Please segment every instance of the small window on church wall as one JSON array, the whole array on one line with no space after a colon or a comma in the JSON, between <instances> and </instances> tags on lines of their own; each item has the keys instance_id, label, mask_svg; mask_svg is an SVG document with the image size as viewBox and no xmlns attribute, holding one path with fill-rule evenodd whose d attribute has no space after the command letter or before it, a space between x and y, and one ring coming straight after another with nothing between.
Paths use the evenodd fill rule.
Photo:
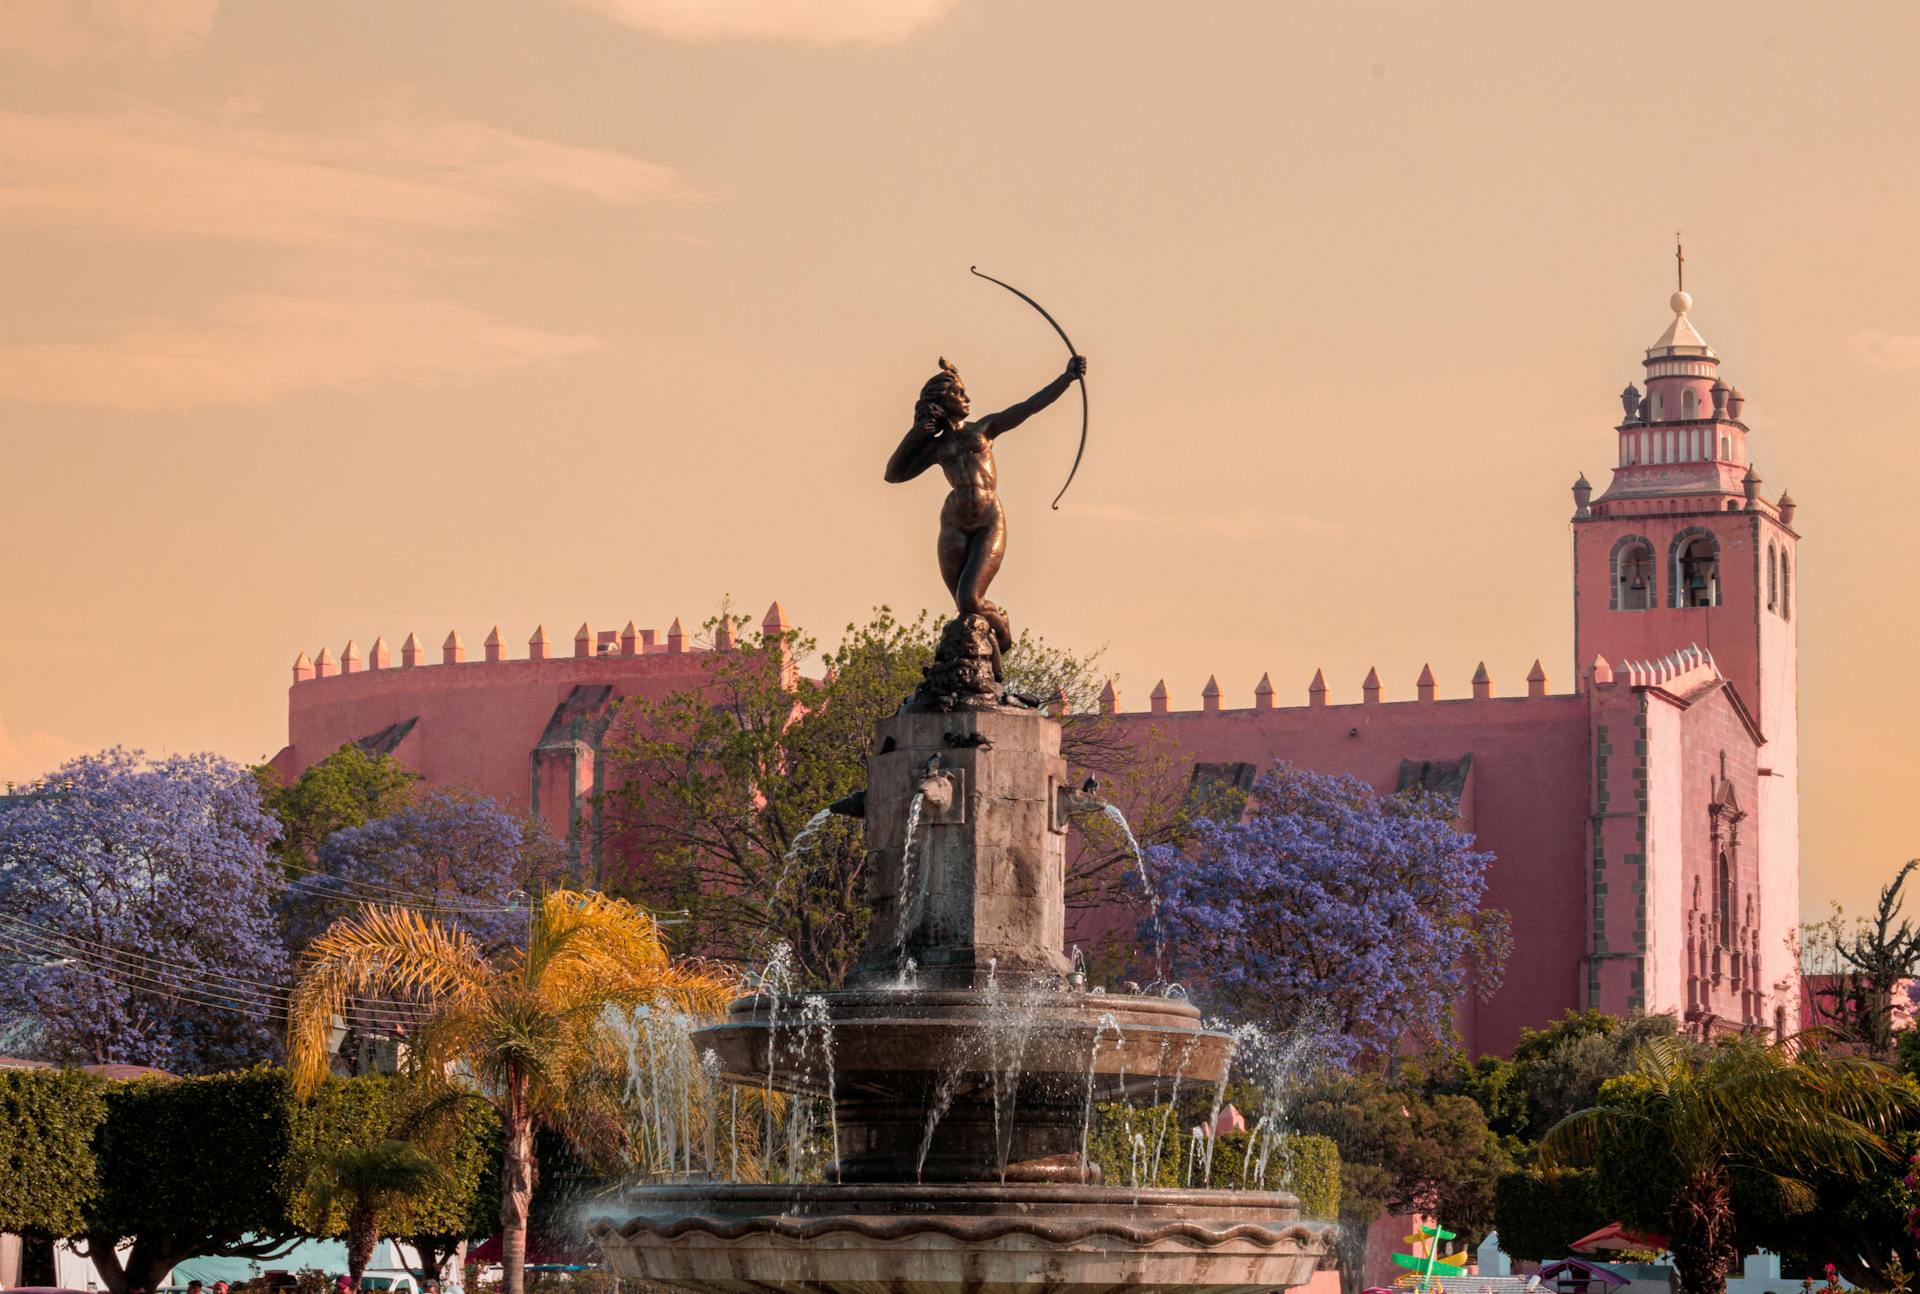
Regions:
<instances>
[{"instance_id":1,"label":"small window on church wall","mask_svg":"<svg viewBox=\"0 0 1920 1294\"><path fill-rule=\"evenodd\" d=\"M1771 610L1777 608L1778 584L1779 573L1778 556L1775 546L1770 543L1768 547L1767 564L1767 607Z\"/></svg>"},{"instance_id":2,"label":"small window on church wall","mask_svg":"<svg viewBox=\"0 0 1920 1294\"><path fill-rule=\"evenodd\" d=\"M1697 416L1698 404L1697 392L1689 388L1683 395L1683 418L1692 419Z\"/></svg>"},{"instance_id":3,"label":"small window on church wall","mask_svg":"<svg viewBox=\"0 0 1920 1294\"><path fill-rule=\"evenodd\" d=\"M1717 545L1710 535L1697 535L1684 542L1677 552L1675 575L1675 604L1682 607L1710 607L1718 605L1719 591Z\"/></svg>"},{"instance_id":4,"label":"small window on church wall","mask_svg":"<svg viewBox=\"0 0 1920 1294\"><path fill-rule=\"evenodd\" d=\"M1647 610L1655 605L1653 555L1651 547L1645 544L1632 544L1622 549L1618 555L1615 575L1617 591L1616 604L1621 610Z\"/></svg>"},{"instance_id":5,"label":"small window on church wall","mask_svg":"<svg viewBox=\"0 0 1920 1294\"><path fill-rule=\"evenodd\" d=\"M1720 457L1722 461L1731 461L1731 441L1729 436L1722 436L1720 440Z\"/></svg>"},{"instance_id":6,"label":"small window on church wall","mask_svg":"<svg viewBox=\"0 0 1920 1294\"><path fill-rule=\"evenodd\" d=\"M1651 417L1653 421L1661 421L1663 417L1663 394L1656 392L1651 395Z\"/></svg>"},{"instance_id":7,"label":"small window on church wall","mask_svg":"<svg viewBox=\"0 0 1920 1294\"><path fill-rule=\"evenodd\" d=\"M1790 619L1792 610L1789 560L1786 551L1781 551L1779 561L1779 576L1780 580L1779 597L1779 610L1783 618Z\"/></svg>"}]
</instances>

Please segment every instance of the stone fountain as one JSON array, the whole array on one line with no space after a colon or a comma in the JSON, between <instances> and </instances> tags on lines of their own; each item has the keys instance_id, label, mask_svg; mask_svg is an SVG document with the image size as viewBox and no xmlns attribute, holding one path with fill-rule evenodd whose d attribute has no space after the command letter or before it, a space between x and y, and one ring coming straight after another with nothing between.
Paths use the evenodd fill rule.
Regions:
<instances>
[{"instance_id":1,"label":"stone fountain","mask_svg":"<svg viewBox=\"0 0 1920 1294\"><path fill-rule=\"evenodd\" d=\"M629 1216L594 1222L592 1232L621 1277L715 1294L917 1291L1255 1291L1305 1283L1331 1239L1327 1225L1302 1221L1296 1197L1282 1192L1153 1189L1103 1185L1084 1152L1092 1103L1218 1082L1228 1062L1228 1037L1202 1027L1198 1011L1182 998L1087 991L1063 954L1065 842L1070 813L1089 806L1069 781L1058 722L977 682L992 644L984 623L966 616L951 625L926 684L877 731L867 790L840 807L864 817L874 915L864 953L841 991L824 994L833 1033L832 1090L793 1027L802 1003L762 993L736 1000L725 1021L695 1035L734 1082L829 1098L840 1154L825 1184L682 1183L633 1187L623 1197Z\"/></svg>"},{"instance_id":2,"label":"stone fountain","mask_svg":"<svg viewBox=\"0 0 1920 1294\"><path fill-rule=\"evenodd\" d=\"M1284 1192L1138 1188L1103 1183L1085 1148L1095 1104L1219 1083L1229 1063L1229 1037L1206 1028L1184 998L1089 991L1063 952L1065 845L1071 815L1100 805L1070 783L1058 723L1004 686L1000 652L1010 641L1004 613L983 598L1005 539L993 486L991 440L1058 396L1085 366L1077 358L1062 378L1013 409L968 424L958 374L946 362L923 391L914 427L889 466L888 479L909 479L937 461L955 488L943 520L941 558L962 613L946 625L922 685L876 732L866 789L833 807L864 820L873 914L863 954L841 990L822 995L833 1043L827 1067L792 1024L806 1009L800 998L767 991L736 1000L724 1021L694 1035L731 1082L830 1100L838 1155L821 1184L685 1181L629 1188L620 1214L589 1226L618 1276L710 1294L934 1294L1161 1290L1224 1294L1304 1284L1329 1246L1331 1226L1302 1220L1297 1198Z\"/></svg>"}]
</instances>

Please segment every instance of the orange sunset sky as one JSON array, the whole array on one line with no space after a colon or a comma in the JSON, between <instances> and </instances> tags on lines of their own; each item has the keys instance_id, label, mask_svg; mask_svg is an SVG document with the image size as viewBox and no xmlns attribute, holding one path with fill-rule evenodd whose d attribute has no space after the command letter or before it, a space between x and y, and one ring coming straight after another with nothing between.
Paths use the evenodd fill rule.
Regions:
<instances>
[{"instance_id":1,"label":"orange sunset sky","mask_svg":"<svg viewBox=\"0 0 1920 1294\"><path fill-rule=\"evenodd\" d=\"M1918 7L1877 4L1311 4L1264 0L256 0L0 0L0 777L24 778L111 743L259 759L283 744L289 664L302 651L460 630L473 651L496 622L518 655L531 632L703 621L727 596L756 618L772 599L825 639L878 602L912 610L944 601L931 554L939 484L884 485L879 472L939 354L956 360L983 408L1024 396L1058 372L1065 352L1032 310L965 272L973 262L1037 295L1091 359L1087 460L1059 513L1046 508L1071 463L1080 414L1073 396L1000 444L1010 559L994 591L1020 625L1105 656L1131 709L1161 676L1187 709L1211 672L1241 707L1264 670L1293 705L1318 666L1343 702L1372 665L1401 700L1425 661L1457 696L1482 658L1506 692L1542 657L1557 691L1573 686L1567 488L1581 469L1605 488L1622 388L1670 318L1674 229L1685 229L1693 318L1744 392L1764 491L1799 501L1805 911L1860 905L1920 843L1907 799L1920 779L1914 493L1920 342Z\"/></svg>"}]
</instances>

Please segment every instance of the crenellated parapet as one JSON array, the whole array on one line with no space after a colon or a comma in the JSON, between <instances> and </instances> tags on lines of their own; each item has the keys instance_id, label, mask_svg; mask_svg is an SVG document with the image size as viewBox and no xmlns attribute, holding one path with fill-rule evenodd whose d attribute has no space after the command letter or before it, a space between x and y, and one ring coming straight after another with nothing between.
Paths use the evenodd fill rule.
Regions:
<instances>
[{"instance_id":1,"label":"crenellated parapet","mask_svg":"<svg viewBox=\"0 0 1920 1294\"><path fill-rule=\"evenodd\" d=\"M1252 688L1251 710L1255 712L1348 705L1375 706L1385 704L1422 705L1497 700L1503 703L1548 697L1548 678L1540 661L1536 659L1527 674L1524 694L1496 697L1493 680L1484 661L1479 664L1469 683L1469 696L1442 698L1440 681L1429 664L1424 664L1412 684L1412 696L1393 701L1377 669L1369 668L1360 684L1355 701L1333 702L1324 671L1316 669L1307 685L1302 706L1279 705L1270 673L1263 672ZM1209 675L1197 692L1198 710L1176 707L1172 691L1164 677L1153 686L1148 699L1148 710L1130 712L1152 716L1245 712L1245 708L1231 705L1217 675ZM1108 679L1099 694L1099 713L1110 716L1124 715L1117 679Z\"/></svg>"},{"instance_id":2,"label":"crenellated parapet","mask_svg":"<svg viewBox=\"0 0 1920 1294\"><path fill-rule=\"evenodd\" d=\"M595 630L584 621L572 636L571 658L556 655L555 642L545 625L536 626L527 641L524 657L511 657L508 638L499 625L493 625L483 642L483 660L469 663L464 640L458 630L449 631L443 643L439 666L518 665L571 660L703 655L734 650L738 644L734 626L723 619L709 648L694 645L678 616L664 634L654 629L641 629L630 619L622 630ZM300 651L292 665L292 682L297 685L360 674L410 671L434 668L424 644L417 634L410 631L405 637L397 665L385 635L377 636L364 659L355 639L349 639L337 657L324 645L314 657ZM771 637L787 635L792 627L777 600L762 619L762 632Z\"/></svg>"},{"instance_id":3,"label":"crenellated parapet","mask_svg":"<svg viewBox=\"0 0 1920 1294\"><path fill-rule=\"evenodd\" d=\"M1479 663L1469 681L1467 696L1442 697L1440 682L1430 664L1424 664L1412 684L1412 695L1393 699L1377 668L1369 668L1359 685L1357 698L1342 702L1333 701L1324 671L1316 669L1305 689L1303 703L1293 706L1278 705L1270 673L1263 673L1253 687L1250 710L1261 711L1348 706L1455 704L1478 701L1511 702L1550 698L1549 678L1540 659L1534 659L1525 677L1524 692L1499 696L1486 662ZM1585 684L1603 689L1621 682L1632 688L1656 688L1683 694L1724 678L1708 649L1691 644L1659 658L1611 663L1599 656L1584 671ZM1198 709L1177 706L1166 679L1159 680L1151 691L1148 710L1130 712L1152 716L1231 713L1249 708L1230 705L1217 675L1210 675L1197 691ZM1124 715L1117 679L1108 679L1099 696L1099 713L1111 716Z\"/></svg>"}]
</instances>

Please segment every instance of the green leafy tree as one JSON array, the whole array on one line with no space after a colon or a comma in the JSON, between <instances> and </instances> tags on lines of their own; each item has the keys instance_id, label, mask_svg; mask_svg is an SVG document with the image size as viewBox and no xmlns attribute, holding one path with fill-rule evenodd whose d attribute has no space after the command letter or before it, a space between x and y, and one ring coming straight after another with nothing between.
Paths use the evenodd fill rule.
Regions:
<instances>
[{"instance_id":1,"label":"green leafy tree","mask_svg":"<svg viewBox=\"0 0 1920 1294\"><path fill-rule=\"evenodd\" d=\"M876 722L896 712L930 659L936 629L926 612L907 622L882 606L865 624L848 626L841 645L820 657L821 679L807 678L802 670L818 646L803 634L739 636L731 648L704 656L701 685L660 699L637 697L626 701L606 742L614 773L612 849L626 864L607 887L654 904L689 909L706 951L739 959L761 958L778 941L790 945L799 977L811 985L840 983L864 944L869 911L864 837L858 820L832 816L800 836L823 807L863 787ZM1023 635L1006 657L1009 686L1043 700L1064 694L1069 712L1098 708L1092 662ZM1095 713L1068 723L1067 755L1088 767L1117 760L1120 747ZM745 625L730 617L708 622L706 642Z\"/></svg>"},{"instance_id":2,"label":"green leafy tree","mask_svg":"<svg viewBox=\"0 0 1920 1294\"><path fill-rule=\"evenodd\" d=\"M1860 1177L1872 1175L1894 1158L1885 1135L1917 1110L1913 1093L1876 1062L1742 1039L1723 1041L1703 1052L1673 1038L1655 1038L1641 1045L1634 1072L1604 1083L1597 1105L1569 1116L1551 1129L1540 1145L1538 1164L1548 1172L1567 1167L1594 1167L1616 1179L1628 1176L1642 1187L1618 1220L1667 1235L1683 1284L1695 1294L1724 1294L1727 1272L1740 1254L1735 1187L1744 1175L1769 1186L1781 1212L1804 1212L1819 1202L1812 1180L1828 1172Z\"/></svg>"},{"instance_id":3,"label":"green leafy tree","mask_svg":"<svg viewBox=\"0 0 1920 1294\"><path fill-rule=\"evenodd\" d=\"M1523 1029L1511 1057L1483 1056L1470 1063L1456 1051L1437 1049L1422 1059L1417 1071L1408 1070L1428 1095L1450 1094L1470 1097L1479 1105L1505 1150L1517 1163L1530 1164L1538 1139L1564 1116L1594 1104L1604 1081L1633 1070L1638 1047L1649 1038L1675 1036L1677 1025L1672 1014L1620 1018L1590 1009L1569 1012L1543 1029Z\"/></svg>"},{"instance_id":4,"label":"green leafy tree","mask_svg":"<svg viewBox=\"0 0 1920 1294\"><path fill-rule=\"evenodd\" d=\"M1358 1290L1367 1229L1382 1213L1418 1210L1430 1214L1465 1237L1478 1237L1492 1226L1495 1182L1512 1166L1476 1101L1460 1095L1425 1096L1412 1085L1391 1086L1376 1077L1333 1079L1300 1103L1293 1114L1294 1127L1331 1138L1340 1158L1340 1222L1339 1259L1343 1290Z\"/></svg>"},{"instance_id":5,"label":"green leafy tree","mask_svg":"<svg viewBox=\"0 0 1920 1294\"><path fill-rule=\"evenodd\" d=\"M282 834L275 851L291 877L314 872L320 845L336 830L363 825L398 811L410 801L419 777L389 755L370 753L357 743L348 743L289 782L283 782L268 765L253 769L266 807L281 823Z\"/></svg>"},{"instance_id":6,"label":"green leafy tree","mask_svg":"<svg viewBox=\"0 0 1920 1294\"><path fill-rule=\"evenodd\" d=\"M193 1257L220 1255L267 1259L278 1256L299 1234L290 1214L289 1168L293 1163L293 1103L285 1071L262 1069L242 1073L180 1079L149 1078L107 1085L104 1117L94 1138L98 1187L87 1205L78 1237L111 1294L124 1294L133 1287L160 1288L172 1267ZM115 1249L129 1246L124 1261Z\"/></svg>"},{"instance_id":7,"label":"green leafy tree","mask_svg":"<svg viewBox=\"0 0 1920 1294\"><path fill-rule=\"evenodd\" d=\"M1920 1151L1920 1133L1910 1118L1907 1129L1890 1137L1895 1156L1876 1163L1869 1173L1836 1172L1830 1169L1808 1175L1814 1202L1812 1207L1765 1218L1760 1226L1740 1228L1743 1252L1760 1243L1781 1253L1786 1261L1809 1271L1821 1271L1830 1263L1851 1283L1867 1289L1889 1289L1886 1270L1889 1258L1911 1271L1920 1266L1920 1246L1910 1225L1920 1198L1909 1183L1914 1154ZM1735 1205L1743 1203L1736 1189Z\"/></svg>"}]
</instances>

